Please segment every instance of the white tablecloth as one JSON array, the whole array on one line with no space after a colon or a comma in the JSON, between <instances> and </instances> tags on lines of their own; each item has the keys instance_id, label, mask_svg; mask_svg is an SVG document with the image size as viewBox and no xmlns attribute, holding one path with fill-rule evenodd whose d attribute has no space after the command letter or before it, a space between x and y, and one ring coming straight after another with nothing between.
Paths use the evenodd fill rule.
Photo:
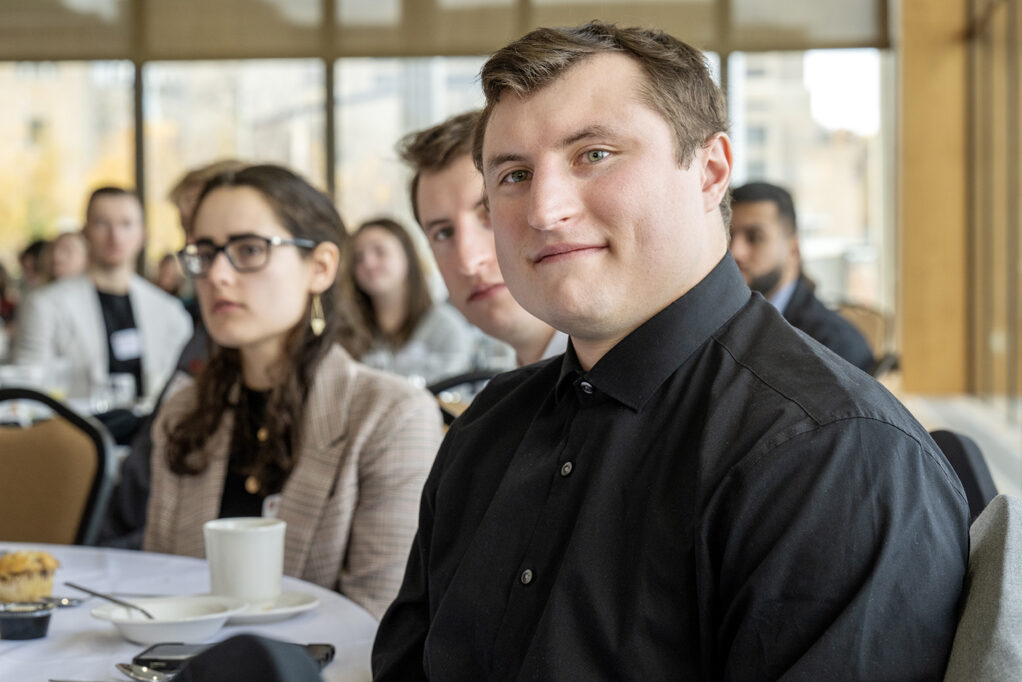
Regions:
<instances>
[{"instance_id":1,"label":"white tablecloth","mask_svg":"<svg viewBox=\"0 0 1022 682\"><path fill-rule=\"evenodd\" d=\"M128 661L146 647L124 640L112 624L92 618L89 611L105 602L91 597L80 606L54 610L46 638L22 641L0 640L0 682L44 682L49 679L125 681L113 664ZM195 558L101 548L38 544L28 545L0 542L0 552L21 549L42 549L54 555L62 563L56 574L54 595L88 597L62 584L68 580L102 591L151 595L179 595L209 592L209 575L206 561ZM301 643L330 643L336 647L336 659L321 673L328 682L350 682L370 680L370 654L377 623L371 615L342 595L307 582L285 576L283 590L313 593L320 602L316 608L287 620L255 625L225 626L210 641L217 641L245 632Z\"/></svg>"}]
</instances>

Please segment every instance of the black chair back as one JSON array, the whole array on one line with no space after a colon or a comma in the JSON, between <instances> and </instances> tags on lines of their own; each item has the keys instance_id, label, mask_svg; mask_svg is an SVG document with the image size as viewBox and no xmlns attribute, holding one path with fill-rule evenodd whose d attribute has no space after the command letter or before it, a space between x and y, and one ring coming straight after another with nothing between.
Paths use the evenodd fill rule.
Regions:
<instances>
[{"instance_id":1,"label":"black chair back","mask_svg":"<svg viewBox=\"0 0 1022 682\"><path fill-rule=\"evenodd\" d=\"M985 460L977 444L969 436L946 430L936 430L929 433L944 454L957 474L965 490L970 510L970 522L974 521L998 493Z\"/></svg>"}]
</instances>

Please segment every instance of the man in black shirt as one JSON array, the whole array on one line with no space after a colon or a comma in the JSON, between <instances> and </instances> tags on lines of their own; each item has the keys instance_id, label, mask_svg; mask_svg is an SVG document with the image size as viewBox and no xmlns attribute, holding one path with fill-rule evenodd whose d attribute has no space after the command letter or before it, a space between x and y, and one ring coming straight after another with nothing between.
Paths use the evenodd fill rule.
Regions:
<instances>
[{"instance_id":1,"label":"man in black shirt","mask_svg":"<svg viewBox=\"0 0 1022 682\"><path fill-rule=\"evenodd\" d=\"M796 216L792 197L784 188L764 182L752 182L733 190L730 251L750 288L760 293L783 314L786 320L864 371L871 371L875 363L872 351L861 333L849 322L826 306L815 296L813 283L802 273Z\"/></svg>"},{"instance_id":2,"label":"man in black shirt","mask_svg":"<svg viewBox=\"0 0 1022 682\"><path fill-rule=\"evenodd\" d=\"M538 29L492 56L481 74L488 103L476 136L475 159L483 174L501 268L510 290L526 309L572 337L564 358L538 363L494 379L450 429L423 493L420 522L401 591L381 623L372 658L376 680L583 679L939 679L950 648L968 552L966 499L954 473L921 426L878 384L793 328L761 297L751 295L726 247L726 197L731 163L725 105L698 51L665 34L595 23L572 29Z\"/></svg>"}]
</instances>

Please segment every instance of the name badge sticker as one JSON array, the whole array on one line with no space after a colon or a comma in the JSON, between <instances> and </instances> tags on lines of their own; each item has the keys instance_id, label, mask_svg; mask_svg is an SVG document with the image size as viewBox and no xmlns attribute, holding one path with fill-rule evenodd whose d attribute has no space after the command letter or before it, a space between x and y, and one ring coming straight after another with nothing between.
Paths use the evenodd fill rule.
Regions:
<instances>
[{"instance_id":1,"label":"name badge sticker","mask_svg":"<svg viewBox=\"0 0 1022 682\"><path fill-rule=\"evenodd\" d=\"M142 349L141 336L136 328L128 328L113 332L110 336L110 341L114 357L117 361L124 361L137 359L141 357Z\"/></svg>"},{"instance_id":2,"label":"name badge sticker","mask_svg":"<svg viewBox=\"0 0 1022 682\"><path fill-rule=\"evenodd\" d=\"M282 494L278 493L277 494L266 496L263 501L262 516L266 518L277 518L281 503Z\"/></svg>"}]
</instances>

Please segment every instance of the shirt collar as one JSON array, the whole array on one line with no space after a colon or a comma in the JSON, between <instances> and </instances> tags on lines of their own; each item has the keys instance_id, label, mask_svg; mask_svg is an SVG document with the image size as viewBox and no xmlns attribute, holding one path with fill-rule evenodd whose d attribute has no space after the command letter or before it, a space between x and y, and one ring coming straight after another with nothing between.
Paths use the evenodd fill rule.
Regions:
<instances>
[{"instance_id":1,"label":"shirt collar","mask_svg":"<svg viewBox=\"0 0 1022 682\"><path fill-rule=\"evenodd\" d=\"M666 379L679 367L747 302L751 294L729 251L717 265L694 287L631 333L605 354L589 372L584 372L570 342L563 358L555 396L560 400L571 387L588 400L596 400L602 394L615 399L637 412ZM587 381L595 390L593 394L579 392L579 384Z\"/></svg>"},{"instance_id":2,"label":"shirt collar","mask_svg":"<svg viewBox=\"0 0 1022 682\"><path fill-rule=\"evenodd\" d=\"M797 284L799 280L795 279L781 287L768 300L777 310L783 314L791 299Z\"/></svg>"}]
</instances>

